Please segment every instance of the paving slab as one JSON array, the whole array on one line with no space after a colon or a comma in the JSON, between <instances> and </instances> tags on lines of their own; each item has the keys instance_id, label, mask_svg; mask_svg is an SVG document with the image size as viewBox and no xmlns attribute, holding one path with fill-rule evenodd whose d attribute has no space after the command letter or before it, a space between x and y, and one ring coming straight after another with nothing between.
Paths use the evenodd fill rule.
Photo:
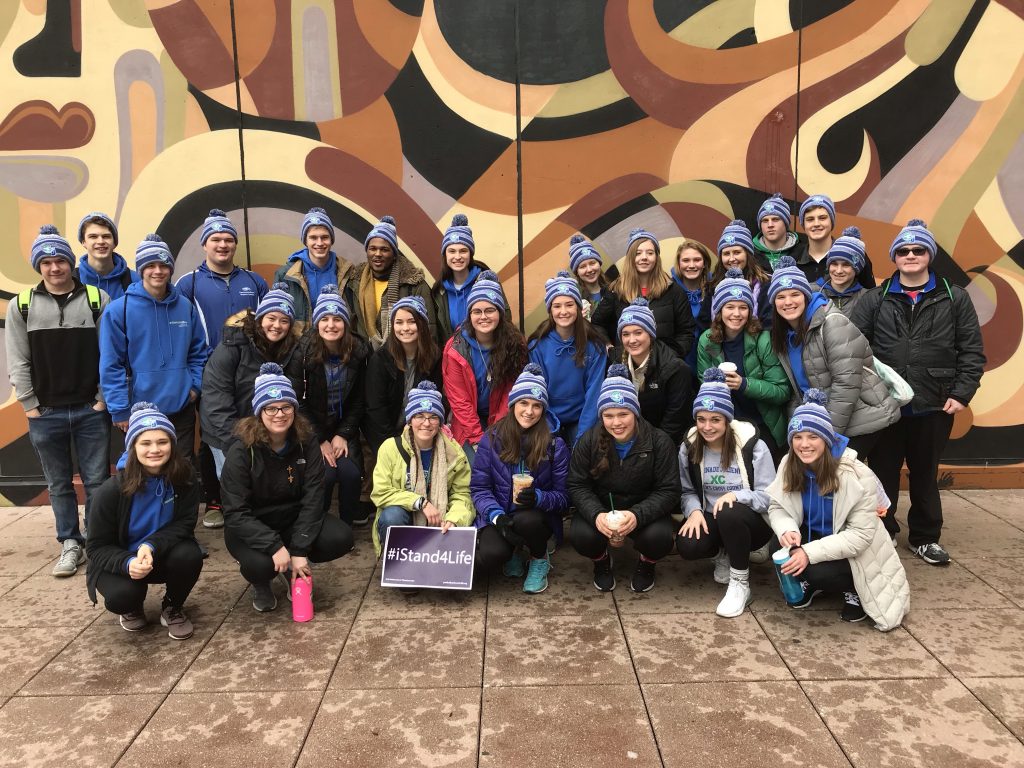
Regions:
<instances>
[{"instance_id":1,"label":"paving slab","mask_svg":"<svg viewBox=\"0 0 1024 768\"><path fill-rule=\"evenodd\" d=\"M1024 530L1024 508L1021 503L1021 491L1012 489L966 489L955 491L956 495L980 507L995 516L1019 528Z\"/></svg>"},{"instance_id":2,"label":"paving slab","mask_svg":"<svg viewBox=\"0 0 1024 768\"><path fill-rule=\"evenodd\" d=\"M966 561L959 559L946 566L931 565L912 555L902 560L911 590L911 611L919 611L945 608L950 609L1011 608L1015 605L989 583L971 571L966 562L975 563L976 559Z\"/></svg>"},{"instance_id":3,"label":"paving slab","mask_svg":"<svg viewBox=\"0 0 1024 768\"><path fill-rule=\"evenodd\" d=\"M833 734L857 768L903 768L920 765L932 768L987 768L1024 765L1024 746L957 680L947 678L927 680L814 682L803 683L803 687Z\"/></svg>"},{"instance_id":4,"label":"paving slab","mask_svg":"<svg viewBox=\"0 0 1024 768\"><path fill-rule=\"evenodd\" d=\"M31 508L15 508L18 513L9 517L5 516L0 521L0 528L3 538L43 536L56 543L55 534L55 520L51 506L43 506ZM80 525L83 521L83 507L79 507Z\"/></svg>"},{"instance_id":5,"label":"paving slab","mask_svg":"<svg viewBox=\"0 0 1024 768\"><path fill-rule=\"evenodd\" d=\"M659 768L661 763L638 685L599 685L595 686L492 687L484 688L479 767L484 768L521 768L528 765L567 768Z\"/></svg>"},{"instance_id":6,"label":"paving slab","mask_svg":"<svg viewBox=\"0 0 1024 768\"><path fill-rule=\"evenodd\" d=\"M0 596L5 595L24 581L26 577L12 576L0 576Z\"/></svg>"},{"instance_id":7,"label":"paving slab","mask_svg":"<svg viewBox=\"0 0 1024 768\"><path fill-rule=\"evenodd\" d=\"M380 586L379 566L375 571L367 588L359 613L359 619L436 619L440 617L483 617L487 602L486 590L482 586L467 592L424 589L413 595L407 595L394 588Z\"/></svg>"},{"instance_id":8,"label":"paving slab","mask_svg":"<svg viewBox=\"0 0 1024 768\"><path fill-rule=\"evenodd\" d=\"M975 694L991 712L1019 739L1024 740L1024 677L1016 678L964 678L960 681Z\"/></svg>"},{"instance_id":9,"label":"paving slab","mask_svg":"<svg viewBox=\"0 0 1024 768\"><path fill-rule=\"evenodd\" d=\"M1019 609L1003 610L992 609L987 611L954 611L940 610L911 613L904 624L908 631L958 677L1012 677L1024 675L1024 611Z\"/></svg>"},{"instance_id":10,"label":"paving slab","mask_svg":"<svg viewBox=\"0 0 1024 768\"><path fill-rule=\"evenodd\" d=\"M365 588L365 583L354 583L350 580L345 580L339 572L317 569L313 575L314 622L339 622L350 625L359 608ZM278 602L275 610L264 613L255 611L252 605L252 592L250 586L238 575L234 573L233 578L244 591L228 615L225 621L233 623L239 622L260 625L271 623L281 624L293 622L291 604L288 598L288 588L282 579L277 578L270 584Z\"/></svg>"},{"instance_id":11,"label":"paving slab","mask_svg":"<svg viewBox=\"0 0 1024 768\"><path fill-rule=\"evenodd\" d=\"M849 763L797 683L780 681L776 682L721 682L659 685L644 684L645 695L666 768L733 768L740 766L751 768L777 768L781 766L813 766L817 768L849 768Z\"/></svg>"},{"instance_id":12,"label":"paving slab","mask_svg":"<svg viewBox=\"0 0 1024 768\"><path fill-rule=\"evenodd\" d=\"M38 507L8 507L0 506L0 530L2 530L19 520L27 514Z\"/></svg>"},{"instance_id":13,"label":"paving slab","mask_svg":"<svg viewBox=\"0 0 1024 768\"><path fill-rule=\"evenodd\" d=\"M944 521L941 541L947 548L952 558L956 560L978 557L1017 557L1024 549L1024 531L958 496L950 494L943 496Z\"/></svg>"},{"instance_id":14,"label":"paving slab","mask_svg":"<svg viewBox=\"0 0 1024 768\"><path fill-rule=\"evenodd\" d=\"M80 629L90 624L103 614L102 604L98 607L93 605L88 596L85 579L78 576L58 579L47 573L30 576L0 597L0 627L71 627Z\"/></svg>"},{"instance_id":15,"label":"paving slab","mask_svg":"<svg viewBox=\"0 0 1024 768\"><path fill-rule=\"evenodd\" d=\"M763 680L792 680L792 676L753 616L748 612L731 620L703 613L657 615L646 614L624 617L623 621L629 645L641 683L665 683L702 681Z\"/></svg>"},{"instance_id":16,"label":"paving slab","mask_svg":"<svg viewBox=\"0 0 1024 768\"><path fill-rule=\"evenodd\" d=\"M24 578L39 571L49 574L60 553L60 546L54 537L35 536L10 537L0 536L0 576L17 577ZM81 579L81 589L84 589L84 574L85 570L83 565L76 576L68 577L64 580Z\"/></svg>"},{"instance_id":17,"label":"paving slab","mask_svg":"<svg viewBox=\"0 0 1024 768\"><path fill-rule=\"evenodd\" d=\"M157 695L129 695L107 696L16 697L7 702L0 711L0 765L21 768L65 768L70 765L80 768L105 768L112 765L128 746L164 697Z\"/></svg>"},{"instance_id":18,"label":"paving slab","mask_svg":"<svg viewBox=\"0 0 1024 768\"><path fill-rule=\"evenodd\" d=\"M540 595L527 594L522 591L522 579L506 578L500 572L491 577L487 610L489 616L518 616L522 617L564 615L588 615L598 612L611 613L615 611L613 595L596 591L593 585L593 567L591 561L579 556L573 551L564 548L553 555L548 589Z\"/></svg>"},{"instance_id":19,"label":"paving slab","mask_svg":"<svg viewBox=\"0 0 1024 768\"><path fill-rule=\"evenodd\" d=\"M977 558L963 559L959 562L965 568L991 588L997 591L1019 607L1024 608L1024 556L1014 558ZM977 607L971 601L965 601L965 604Z\"/></svg>"},{"instance_id":20,"label":"paving slab","mask_svg":"<svg viewBox=\"0 0 1024 768\"><path fill-rule=\"evenodd\" d=\"M38 627L34 628L0 628L0 696L8 696L15 693L74 639L79 630L71 627Z\"/></svg>"}]
</instances>

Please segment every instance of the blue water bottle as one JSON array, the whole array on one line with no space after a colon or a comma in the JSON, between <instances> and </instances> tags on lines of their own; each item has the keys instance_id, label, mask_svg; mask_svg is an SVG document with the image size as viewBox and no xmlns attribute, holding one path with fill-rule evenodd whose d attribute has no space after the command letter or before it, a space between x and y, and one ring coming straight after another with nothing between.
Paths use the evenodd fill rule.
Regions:
<instances>
[{"instance_id":1,"label":"blue water bottle","mask_svg":"<svg viewBox=\"0 0 1024 768\"><path fill-rule=\"evenodd\" d=\"M781 590L787 603L792 606L804 598L804 589L799 581L793 576L782 572L781 568L790 558L790 553L788 548L782 548L774 553L772 557L775 569L780 585Z\"/></svg>"}]
</instances>

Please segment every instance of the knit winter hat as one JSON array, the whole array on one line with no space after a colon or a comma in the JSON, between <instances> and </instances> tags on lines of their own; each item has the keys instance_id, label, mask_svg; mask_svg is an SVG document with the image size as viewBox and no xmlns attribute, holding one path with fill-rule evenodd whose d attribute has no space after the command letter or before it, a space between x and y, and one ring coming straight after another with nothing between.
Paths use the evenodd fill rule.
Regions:
<instances>
[{"instance_id":1,"label":"knit winter hat","mask_svg":"<svg viewBox=\"0 0 1024 768\"><path fill-rule=\"evenodd\" d=\"M169 248L159 235L153 234L147 234L136 250L136 269L140 276L146 267L155 263L163 263L171 269L173 275L175 259Z\"/></svg>"},{"instance_id":2,"label":"knit winter hat","mask_svg":"<svg viewBox=\"0 0 1024 768\"><path fill-rule=\"evenodd\" d=\"M510 391L508 399L508 406L510 410L514 404L520 400L531 399L538 401L547 409L548 405L548 395L546 383L541 366L536 363L528 363L515 381Z\"/></svg>"},{"instance_id":3,"label":"knit winter hat","mask_svg":"<svg viewBox=\"0 0 1024 768\"><path fill-rule=\"evenodd\" d=\"M451 226L445 231L441 246L441 254L444 255L448 246L455 244L466 245L469 249L471 255L475 255L475 244L471 228L469 226L468 217L464 214L459 213L454 215L452 219Z\"/></svg>"},{"instance_id":4,"label":"knit winter hat","mask_svg":"<svg viewBox=\"0 0 1024 768\"><path fill-rule=\"evenodd\" d=\"M389 317L389 323L393 325L395 314L399 309L404 309L413 313L421 316L424 320L429 321L429 317L425 301L422 296L410 295L399 299L391 306Z\"/></svg>"},{"instance_id":5,"label":"knit winter hat","mask_svg":"<svg viewBox=\"0 0 1024 768\"><path fill-rule=\"evenodd\" d=\"M859 275L866 263L866 249L865 244L861 238L861 231L855 226L850 226L844 229L840 237L835 239L825 258L826 268L835 261L846 261L852 265L855 273Z\"/></svg>"},{"instance_id":6,"label":"knit winter hat","mask_svg":"<svg viewBox=\"0 0 1024 768\"><path fill-rule=\"evenodd\" d=\"M374 238L381 238L387 241L391 247L393 251L397 254L399 250L397 236L397 230L394 218L389 215L381 216L380 220L370 231L364 241L364 249L368 247L370 240Z\"/></svg>"},{"instance_id":7,"label":"knit winter hat","mask_svg":"<svg viewBox=\"0 0 1024 768\"><path fill-rule=\"evenodd\" d=\"M929 264L933 261L937 251L937 245L933 235L927 228L926 223L920 219L911 219L896 237L890 248L890 259L895 262L896 251L899 247L917 245L923 246L929 251Z\"/></svg>"},{"instance_id":8,"label":"knit winter hat","mask_svg":"<svg viewBox=\"0 0 1024 768\"><path fill-rule=\"evenodd\" d=\"M694 418L701 411L722 414L728 422L734 419L734 406L730 391L725 383L726 379L725 373L719 367L713 367L705 370L702 383L694 400L692 411Z\"/></svg>"},{"instance_id":9,"label":"knit winter hat","mask_svg":"<svg viewBox=\"0 0 1024 768\"><path fill-rule=\"evenodd\" d=\"M773 304L778 293L784 290L796 289L800 291L809 300L812 294L812 289L806 277L791 256L783 255L779 260L772 275L768 289L768 300Z\"/></svg>"},{"instance_id":10,"label":"knit winter hat","mask_svg":"<svg viewBox=\"0 0 1024 768\"><path fill-rule=\"evenodd\" d=\"M775 193L762 203L757 214L757 222L759 227L763 219L770 215L779 216L784 222L788 232L790 229L790 224L791 216L789 206L780 193Z\"/></svg>"},{"instance_id":11,"label":"knit winter hat","mask_svg":"<svg viewBox=\"0 0 1024 768\"><path fill-rule=\"evenodd\" d=\"M805 215L808 210L817 207L821 207L826 210L834 228L836 217L836 213L835 206L831 198L823 194L814 194L809 197L800 205L798 217L801 225L803 224Z\"/></svg>"},{"instance_id":12,"label":"knit winter hat","mask_svg":"<svg viewBox=\"0 0 1024 768\"><path fill-rule=\"evenodd\" d=\"M475 303L482 301L490 303L503 312L508 308L503 297L500 284L497 275L492 271L488 270L479 274L468 294L466 307L467 315Z\"/></svg>"},{"instance_id":13,"label":"knit winter hat","mask_svg":"<svg viewBox=\"0 0 1024 768\"><path fill-rule=\"evenodd\" d=\"M205 245L209 237L216 233L226 233L231 235L237 242L238 238L237 230L230 220L226 216L225 212L219 209L211 209L208 216L205 220L201 235L200 241L201 245Z\"/></svg>"},{"instance_id":14,"label":"knit winter hat","mask_svg":"<svg viewBox=\"0 0 1024 768\"><path fill-rule=\"evenodd\" d=\"M409 390L405 410L405 420L408 424L414 415L422 413L436 414L442 421L444 417L444 408L441 394L434 383L429 380L424 380Z\"/></svg>"},{"instance_id":15,"label":"knit winter hat","mask_svg":"<svg viewBox=\"0 0 1024 768\"><path fill-rule=\"evenodd\" d=\"M170 419L159 410L157 406L150 402L140 401L132 406L126 431L125 440L126 447L130 450L138 436L145 431L157 429L162 430L168 434L172 441L176 441L176 431Z\"/></svg>"},{"instance_id":16,"label":"knit winter hat","mask_svg":"<svg viewBox=\"0 0 1024 768\"><path fill-rule=\"evenodd\" d=\"M649 301L642 297L638 297L625 308L619 318L616 331L617 336L621 338L622 331L626 326L633 325L640 327L649 334L652 340L657 338L656 321L653 312L649 307Z\"/></svg>"},{"instance_id":17,"label":"knit winter hat","mask_svg":"<svg viewBox=\"0 0 1024 768\"><path fill-rule=\"evenodd\" d=\"M754 247L751 232L744 221L737 219L732 221L724 228L717 247L717 253L720 258L724 248L732 246L741 246L752 256L754 252Z\"/></svg>"},{"instance_id":18,"label":"knit winter hat","mask_svg":"<svg viewBox=\"0 0 1024 768\"><path fill-rule=\"evenodd\" d=\"M809 432L819 435L831 449L836 437L830 417L825 407L829 396L823 391L813 387L805 392L802 404L795 409L788 424L787 433L787 441L791 446L794 434L801 432Z\"/></svg>"},{"instance_id":19,"label":"knit winter hat","mask_svg":"<svg viewBox=\"0 0 1024 768\"><path fill-rule=\"evenodd\" d=\"M301 242L305 246L307 236L309 229L315 226L327 227L330 236L332 246L335 241L335 233L333 223L324 209L320 207L313 207L308 211L303 220L300 235Z\"/></svg>"},{"instance_id":20,"label":"knit winter hat","mask_svg":"<svg viewBox=\"0 0 1024 768\"><path fill-rule=\"evenodd\" d=\"M271 288L258 304L255 314L257 320L271 312L278 312L284 314L293 319L295 315L294 306L294 300L288 291L288 285L282 281L273 284Z\"/></svg>"},{"instance_id":21,"label":"knit winter hat","mask_svg":"<svg viewBox=\"0 0 1024 768\"><path fill-rule=\"evenodd\" d=\"M113 238L113 245L116 249L119 241L119 235L117 227L111 218L106 213L96 211L86 214L80 221L78 227L78 239L80 243L84 243L85 229L90 220L97 219L101 219L104 225L111 231Z\"/></svg>"},{"instance_id":22,"label":"knit winter hat","mask_svg":"<svg viewBox=\"0 0 1024 768\"><path fill-rule=\"evenodd\" d=\"M569 262L570 270L574 275L582 263L592 259L603 265L603 261L601 255L585 237L581 234L575 234L570 238L569 255Z\"/></svg>"},{"instance_id":23,"label":"knit winter hat","mask_svg":"<svg viewBox=\"0 0 1024 768\"><path fill-rule=\"evenodd\" d=\"M627 244L627 251L636 241L647 240L651 241L654 247L656 255L660 256L660 244L658 240L652 233L641 227L630 230L629 237Z\"/></svg>"},{"instance_id":24,"label":"knit winter hat","mask_svg":"<svg viewBox=\"0 0 1024 768\"><path fill-rule=\"evenodd\" d=\"M258 416L265 407L273 403L288 402L297 407L298 403L295 391L289 379L285 376L282 367L275 363L268 362L261 365L259 374L256 378L252 406L254 414Z\"/></svg>"},{"instance_id":25,"label":"knit winter hat","mask_svg":"<svg viewBox=\"0 0 1024 768\"><path fill-rule=\"evenodd\" d=\"M613 364L609 368L599 391L598 408L599 415L609 408L625 408L633 412L636 416L640 417L640 408L636 390L629 374L628 368L622 364Z\"/></svg>"},{"instance_id":26,"label":"knit winter hat","mask_svg":"<svg viewBox=\"0 0 1024 768\"><path fill-rule=\"evenodd\" d=\"M327 285L322 288L320 294L317 298L312 314L312 323L315 328L322 318L329 316L339 317L343 320L347 329L350 323L350 311L343 297L339 295L337 285Z\"/></svg>"},{"instance_id":27,"label":"knit winter hat","mask_svg":"<svg viewBox=\"0 0 1024 768\"><path fill-rule=\"evenodd\" d=\"M35 271L40 272L40 261L45 258L58 257L65 259L73 268L75 264L75 257L70 245L59 233L57 227L51 224L40 226L40 233L33 242L30 253L30 262Z\"/></svg>"},{"instance_id":28,"label":"knit winter hat","mask_svg":"<svg viewBox=\"0 0 1024 768\"><path fill-rule=\"evenodd\" d=\"M749 282L743 275L742 269L730 268L719 284L715 287L711 303L712 317L718 316L724 305L732 301L741 301L747 304L752 313L755 309L755 303L752 289Z\"/></svg>"},{"instance_id":29,"label":"knit winter hat","mask_svg":"<svg viewBox=\"0 0 1024 768\"><path fill-rule=\"evenodd\" d=\"M556 276L545 281L545 303L546 309L550 314L552 302L558 297L568 297L573 299L579 307L582 307L582 298L577 281L570 272L561 269Z\"/></svg>"}]
</instances>

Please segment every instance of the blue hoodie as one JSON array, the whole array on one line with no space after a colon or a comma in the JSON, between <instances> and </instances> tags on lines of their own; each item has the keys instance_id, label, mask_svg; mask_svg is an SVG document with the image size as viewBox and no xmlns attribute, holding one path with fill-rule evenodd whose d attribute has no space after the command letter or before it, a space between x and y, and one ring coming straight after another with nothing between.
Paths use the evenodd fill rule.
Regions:
<instances>
[{"instance_id":1,"label":"blue hoodie","mask_svg":"<svg viewBox=\"0 0 1024 768\"><path fill-rule=\"evenodd\" d=\"M336 271L337 267L335 251L331 250L326 265L322 268L318 267L311 258L306 247L289 256L286 264L289 265L296 261L301 261L303 265L303 274L306 281L311 302L314 304L323 287L330 285L334 285L337 281ZM355 311L356 307L350 307L350 310Z\"/></svg>"},{"instance_id":2,"label":"blue hoodie","mask_svg":"<svg viewBox=\"0 0 1024 768\"><path fill-rule=\"evenodd\" d=\"M147 478L144 484L132 497L128 526L129 551L136 552L141 544L146 543L148 538L171 522L173 518L175 497L173 487L163 476Z\"/></svg>"},{"instance_id":3,"label":"blue hoodie","mask_svg":"<svg viewBox=\"0 0 1024 768\"><path fill-rule=\"evenodd\" d=\"M595 425L597 418L597 404L607 364L606 354L602 348L593 342L589 342L583 366L578 368L575 361L575 339L562 340L557 331L552 330L545 336L530 343L529 359L542 367L547 383L550 409L564 427L577 423L575 434L568 436L568 442L574 442L577 436L582 434Z\"/></svg>"},{"instance_id":4,"label":"blue hoodie","mask_svg":"<svg viewBox=\"0 0 1024 768\"><path fill-rule=\"evenodd\" d=\"M793 374L794 379L802 395L811 387L805 372L802 357L803 344L797 346L794 342L796 333L791 329L787 333L787 354ZM805 309L805 320L809 324L814 314L820 309L827 306L829 301L828 297L821 293L813 293Z\"/></svg>"},{"instance_id":5,"label":"blue hoodie","mask_svg":"<svg viewBox=\"0 0 1024 768\"><path fill-rule=\"evenodd\" d=\"M476 339L463 330L462 335L469 345L470 349L469 359L473 369L477 392L477 400L476 409L481 421L481 425L486 428L489 414L491 385L487 379L490 363L491 350L482 348Z\"/></svg>"},{"instance_id":6,"label":"blue hoodie","mask_svg":"<svg viewBox=\"0 0 1024 768\"><path fill-rule=\"evenodd\" d=\"M215 348L220 342L223 328L228 318L246 309L255 311L260 301L269 290L264 278L254 272L237 267L228 275L220 275L211 271L204 260L198 268L182 276L175 284L179 292L194 305L197 310L210 349Z\"/></svg>"},{"instance_id":7,"label":"blue hoodie","mask_svg":"<svg viewBox=\"0 0 1024 768\"><path fill-rule=\"evenodd\" d=\"M807 527L806 534L803 541L808 542L834 534L834 513L833 494L822 495L818 487L815 475L809 471L805 471L806 484L801 496L805 523ZM837 433L830 452L837 460L841 458L848 445L849 441L845 436Z\"/></svg>"},{"instance_id":8,"label":"blue hoodie","mask_svg":"<svg viewBox=\"0 0 1024 768\"><path fill-rule=\"evenodd\" d=\"M197 313L189 301L173 286L168 286L168 295L158 302L148 294L140 282L130 286L125 296L109 304L100 323L100 382L112 420L116 422L127 421L132 403L145 400L153 403L166 415L176 414L188 404L191 391L201 392L203 369L208 353L204 332ZM125 362L130 363L132 377L130 393Z\"/></svg>"},{"instance_id":9,"label":"blue hoodie","mask_svg":"<svg viewBox=\"0 0 1024 768\"><path fill-rule=\"evenodd\" d=\"M470 269L466 280L460 288L456 288L452 280L448 279L443 280L448 306L451 328L456 329L465 322L467 310L466 301L473 284L481 271L480 267L474 264Z\"/></svg>"},{"instance_id":10,"label":"blue hoodie","mask_svg":"<svg viewBox=\"0 0 1024 768\"><path fill-rule=\"evenodd\" d=\"M106 292L112 301L124 295L125 291L124 283L125 275L130 279L130 283L136 283L141 279L135 271L128 268L126 260L119 254L114 252L112 257L113 269L105 275L101 275L94 270L88 262L87 255L83 254L78 261L77 269L79 280L84 284L94 286Z\"/></svg>"}]
</instances>

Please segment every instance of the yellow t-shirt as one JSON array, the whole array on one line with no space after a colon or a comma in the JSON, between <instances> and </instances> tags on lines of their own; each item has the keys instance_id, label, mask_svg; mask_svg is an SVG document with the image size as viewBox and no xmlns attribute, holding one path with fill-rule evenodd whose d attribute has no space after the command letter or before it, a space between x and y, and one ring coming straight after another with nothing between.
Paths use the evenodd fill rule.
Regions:
<instances>
[{"instance_id":1,"label":"yellow t-shirt","mask_svg":"<svg viewBox=\"0 0 1024 768\"><path fill-rule=\"evenodd\" d=\"M379 280L375 277L373 278L374 286L374 292L377 316L379 316L381 310L383 295L388 287L388 279Z\"/></svg>"}]
</instances>

